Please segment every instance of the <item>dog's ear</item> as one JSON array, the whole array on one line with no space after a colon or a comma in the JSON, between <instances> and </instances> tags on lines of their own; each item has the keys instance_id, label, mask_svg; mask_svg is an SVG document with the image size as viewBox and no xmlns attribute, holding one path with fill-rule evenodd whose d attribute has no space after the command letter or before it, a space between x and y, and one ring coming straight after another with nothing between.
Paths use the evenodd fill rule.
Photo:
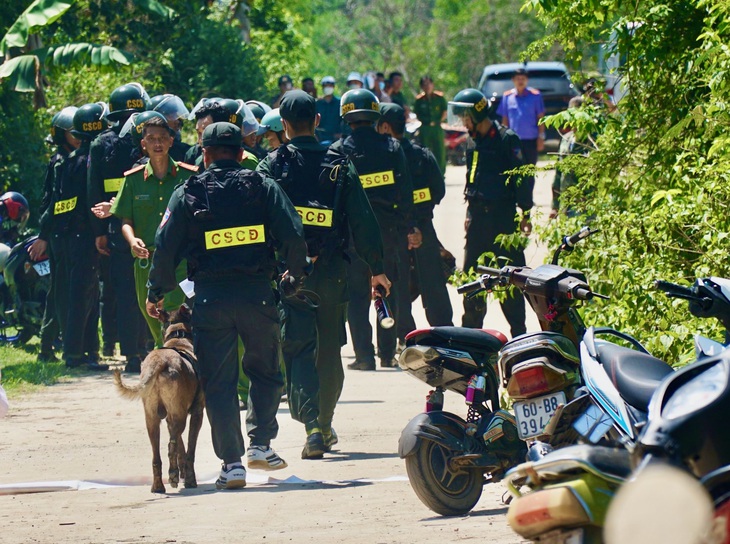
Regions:
<instances>
[{"instance_id":1,"label":"dog's ear","mask_svg":"<svg viewBox=\"0 0 730 544\"><path fill-rule=\"evenodd\" d=\"M162 309L159 312L158 320L162 323L168 322L170 317L169 313Z\"/></svg>"},{"instance_id":2,"label":"dog's ear","mask_svg":"<svg viewBox=\"0 0 730 544\"><path fill-rule=\"evenodd\" d=\"M179 315L185 317L190 317L192 311L190 307L185 303L184 303L180 306L179 311Z\"/></svg>"}]
</instances>

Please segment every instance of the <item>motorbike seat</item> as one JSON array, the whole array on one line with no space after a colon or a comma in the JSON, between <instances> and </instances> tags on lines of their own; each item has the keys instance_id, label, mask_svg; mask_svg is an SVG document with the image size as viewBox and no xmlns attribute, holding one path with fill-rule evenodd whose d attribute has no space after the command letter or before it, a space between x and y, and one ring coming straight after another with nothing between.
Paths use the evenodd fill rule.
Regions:
<instances>
[{"instance_id":1,"label":"motorbike seat","mask_svg":"<svg viewBox=\"0 0 730 544\"><path fill-rule=\"evenodd\" d=\"M448 326L434 327L429 331L431 335L443 341L453 348L455 344L485 349L497 350L507 342L507 338L501 333L497 331Z\"/></svg>"},{"instance_id":2,"label":"motorbike seat","mask_svg":"<svg viewBox=\"0 0 730 544\"><path fill-rule=\"evenodd\" d=\"M626 479L631 474L632 470L629 452L625 449L620 449L591 445L574 445L558 449L550 453L539 461L535 462L533 466L538 473L542 473L541 465L562 466L564 471L571 472L583 466L591 467L602 473L622 479Z\"/></svg>"},{"instance_id":3,"label":"motorbike seat","mask_svg":"<svg viewBox=\"0 0 730 544\"><path fill-rule=\"evenodd\" d=\"M648 354L627 348L608 342L596 342L596 351L598 360L605 368L612 382L623 398L629 405L643 412L647 412L651 397L664 377L673 372L672 366Z\"/></svg>"}]
</instances>

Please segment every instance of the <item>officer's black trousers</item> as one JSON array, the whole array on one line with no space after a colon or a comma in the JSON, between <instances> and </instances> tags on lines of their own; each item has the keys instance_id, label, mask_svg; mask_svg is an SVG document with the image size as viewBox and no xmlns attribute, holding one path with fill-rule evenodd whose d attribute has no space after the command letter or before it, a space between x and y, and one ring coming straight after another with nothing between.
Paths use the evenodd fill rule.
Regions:
<instances>
[{"instance_id":1,"label":"officer's black trousers","mask_svg":"<svg viewBox=\"0 0 730 544\"><path fill-rule=\"evenodd\" d=\"M116 295L114 291L114 285L111 278L110 257L101 254L100 259L100 309L102 336L102 341L104 346L112 346L118 342L117 310L116 305Z\"/></svg>"},{"instance_id":2,"label":"officer's black trousers","mask_svg":"<svg viewBox=\"0 0 730 544\"><path fill-rule=\"evenodd\" d=\"M196 297L193 315L194 344L206 401L206 410L211 427L213 445L216 455L226 463L238 461L245 452L237 393L239 366L237 355L237 345L239 336L244 344L243 370L250 380L248 419L248 434L252 445L268 446L278 431L276 415L284 382L279 366L280 338L279 316L274 295L268 281L248 282L239 280L214 283L196 281Z\"/></svg>"},{"instance_id":3,"label":"officer's black trousers","mask_svg":"<svg viewBox=\"0 0 730 544\"><path fill-rule=\"evenodd\" d=\"M528 165L536 165L538 160L537 139L530 140L521 140L521 146L525 163ZM522 183L529 188L531 195L535 182L534 176L527 176L522 179Z\"/></svg>"},{"instance_id":4,"label":"officer's black trousers","mask_svg":"<svg viewBox=\"0 0 730 544\"><path fill-rule=\"evenodd\" d=\"M417 283L415 287L419 292L428 322L431 326L452 326L453 312L443 273L439 242L431 219L421 219L418 225L424 239L420 248L408 251L414 262ZM412 289L401 289L399 293L402 301L407 295L408 311L405 315L403 311L404 303L399 302L399 324L398 335L401 340L416 327L411 312L411 297Z\"/></svg>"},{"instance_id":5,"label":"officer's black trousers","mask_svg":"<svg viewBox=\"0 0 730 544\"><path fill-rule=\"evenodd\" d=\"M56 265L56 306L59 310L59 318L63 339L63 351L65 360L80 358L86 353L95 353L99 350L98 327L98 255L91 232L87 231L80 233L68 233L52 236L51 243Z\"/></svg>"},{"instance_id":6,"label":"officer's black trousers","mask_svg":"<svg viewBox=\"0 0 730 544\"><path fill-rule=\"evenodd\" d=\"M57 309L55 304L57 285L57 267L53 253L49 244L47 251L50 268L50 284L46 298L43 318L40 333L40 351L44 354L53 352L53 344L59 336L60 332L60 326Z\"/></svg>"},{"instance_id":7,"label":"officer's black trousers","mask_svg":"<svg viewBox=\"0 0 730 544\"><path fill-rule=\"evenodd\" d=\"M133 266L134 260L129 246L119 233L108 236L113 245L109 262L110 268L110 278L116 298L116 316L118 336L121 356L136 356L143 353L148 330L146 323L140 311L137 300Z\"/></svg>"},{"instance_id":8,"label":"officer's black trousers","mask_svg":"<svg viewBox=\"0 0 730 544\"><path fill-rule=\"evenodd\" d=\"M464 272L472 268L476 269L478 259L484 252L492 252L497 256L507 257L512 265L525 265L524 253L520 250L506 250L494 241L498 234L510 234L516 231L517 225L515 218L515 205L506 202L492 204L488 206L470 203L467 213L471 220L466 232L466 247L464 267ZM512 338L526 332L525 321L525 306L523 297L521 293L515 292L514 296L507 298L501 305L502 310L510 326ZM481 328L486 311L486 299L479 297L470 299L464 298L464 313L461 326L473 328Z\"/></svg>"},{"instance_id":9,"label":"officer's black trousers","mask_svg":"<svg viewBox=\"0 0 730 544\"><path fill-rule=\"evenodd\" d=\"M348 271L349 294L348 317L349 328L357 361L374 361L374 348L372 342L372 328L369 315L371 302L371 273L367 264L361 258L353 258ZM407 274L401 274L399 256L407 245L407 236L404 230L382 221L380 225L384 248L384 272L392 284L387 301L394 316L398 317L398 294L403 278L407 278ZM395 356L397 337L397 322L390 330L377 326L378 357L388 361ZM403 288L407 289L407 282Z\"/></svg>"},{"instance_id":10,"label":"officer's black trousers","mask_svg":"<svg viewBox=\"0 0 730 544\"><path fill-rule=\"evenodd\" d=\"M319 379L316 366L318 342L317 310L302 299L285 297L280 304L280 310L282 333L282 349L286 371L287 394L290 412L293 419L305 424L307 432L318 427L319 405ZM328 330L323 334L331 334Z\"/></svg>"}]
</instances>

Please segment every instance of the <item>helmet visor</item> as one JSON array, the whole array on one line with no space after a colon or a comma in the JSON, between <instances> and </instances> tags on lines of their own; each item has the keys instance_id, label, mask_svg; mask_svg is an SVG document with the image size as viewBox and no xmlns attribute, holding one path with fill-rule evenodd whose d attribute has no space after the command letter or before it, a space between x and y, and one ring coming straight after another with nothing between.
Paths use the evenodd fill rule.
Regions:
<instances>
[{"instance_id":1,"label":"helmet visor","mask_svg":"<svg viewBox=\"0 0 730 544\"><path fill-rule=\"evenodd\" d=\"M205 98L201 98L199 101L193 108L190 112L188 116L189 121L190 120L195 120L195 117L196 113L208 103L209 99Z\"/></svg>"},{"instance_id":2,"label":"helmet visor","mask_svg":"<svg viewBox=\"0 0 730 544\"><path fill-rule=\"evenodd\" d=\"M162 100L153 110L158 112L165 116L170 121L189 118L190 112L181 99L178 96L172 95Z\"/></svg>"},{"instance_id":3,"label":"helmet visor","mask_svg":"<svg viewBox=\"0 0 730 544\"><path fill-rule=\"evenodd\" d=\"M125 123L119 133L119 137L122 138L127 134L132 131L135 126L135 120L139 114L135 113L130 116Z\"/></svg>"},{"instance_id":4,"label":"helmet visor","mask_svg":"<svg viewBox=\"0 0 730 544\"><path fill-rule=\"evenodd\" d=\"M243 118L242 129L242 133L244 137L256 133L259 129L259 123L250 108L241 100L236 101L242 106L237 113Z\"/></svg>"},{"instance_id":5,"label":"helmet visor","mask_svg":"<svg viewBox=\"0 0 730 544\"><path fill-rule=\"evenodd\" d=\"M456 102L450 101L448 104L447 123L454 127L467 127L463 119L468 116L474 119L475 110L475 106L473 103L465 102Z\"/></svg>"}]
</instances>

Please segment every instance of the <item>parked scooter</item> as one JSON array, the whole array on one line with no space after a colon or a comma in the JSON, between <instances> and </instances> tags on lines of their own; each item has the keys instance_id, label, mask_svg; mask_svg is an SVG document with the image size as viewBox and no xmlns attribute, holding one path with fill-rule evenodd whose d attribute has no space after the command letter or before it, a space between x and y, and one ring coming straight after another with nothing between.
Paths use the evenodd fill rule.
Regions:
<instances>
[{"instance_id":1,"label":"parked scooter","mask_svg":"<svg viewBox=\"0 0 730 544\"><path fill-rule=\"evenodd\" d=\"M730 404L730 352L723 352L725 345L696 335L695 346L698 362L676 373L672 373L653 391L647 414L625 402L633 417L640 419L631 429L642 432L634 441L619 432L620 424L606 414L595 416L596 399L612 397L614 386L603 383L610 391L599 390L584 413L577 418L570 417L570 412L557 413L549 426L554 428L571 424L579 436L578 440L611 445L575 445L552 452L549 444L540 444L530 449L531 461L517 467L507 474L506 483L515 500L509 505L508 522L518 534L535 542L559 544L603 542L602 530L607 510L615 492L630 476L632 466L651 464L661 458L688 470L703 482L715 502L717 514L727 526L730 509L730 438L718 430ZM719 278L697 279L692 289L661 281L655 285L670 296L690 300L690 312L695 316L717 318L727 327L730 322L730 281ZM612 421L612 429L600 436L601 421ZM632 358L620 352L619 363ZM640 376L641 367L637 365L635 375ZM530 493L523 493L524 486L530 487ZM590 418L596 426L585 424ZM589 390L585 396L590 398L593 394Z\"/></svg>"},{"instance_id":2,"label":"parked scooter","mask_svg":"<svg viewBox=\"0 0 730 544\"><path fill-rule=\"evenodd\" d=\"M45 307L46 296L50 287L50 264L47 257L35 262L31 261L27 250L38 237L32 236L16 244L11 248L4 244L0 244L0 302L0 343L25 343L39 333Z\"/></svg>"},{"instance_id":3,"label":"parked scooter","mask_svg":"<svg viewBox=\"0 0 730 544\"><path fill-rule=\"evenodd\" d=\"M412 419L402 433L399 444L399 455L405 459L409 479L415 492L426 506L443 515L459 515L471 510L480 497L483 483L499 480L508 468L525 460L525 441L541 435L551 415L573 396L579 385L577 344L585 329L574 305L577 300L589 300L597 295L590 290L582 273L552 264L532 269L525 267L506 267L501 270L485 269L489 272L475 282L461 286L457 291L471 296L511 282L524 290L528 300L539 317L544 332L523 335L509 342L500 332L453 327L439 327L414 331L407 336L406 348L400 356L399 365L405 371L434 388L428 395L426 411ZM464 395L468 408L466 420L442 410L446 389ZM500 381L515 399L516 418L500 408L498 391ZM553 259L554 264L562 251L567 251L593 232L586 228L574 236L566 237Z\"/></svg>"}]
</instances>

